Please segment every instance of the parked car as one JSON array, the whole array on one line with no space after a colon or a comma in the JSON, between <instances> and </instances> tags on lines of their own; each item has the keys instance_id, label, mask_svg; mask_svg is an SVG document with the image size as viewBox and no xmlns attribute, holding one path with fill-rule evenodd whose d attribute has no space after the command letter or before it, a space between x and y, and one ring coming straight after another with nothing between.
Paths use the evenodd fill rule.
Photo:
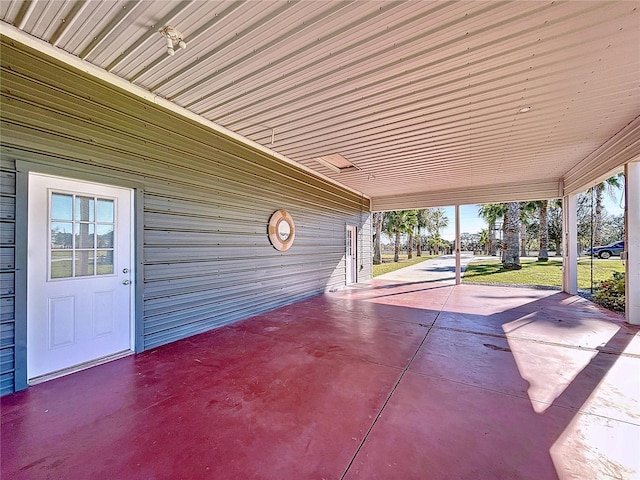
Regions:
<instances>
[{"instance_id":1,"label":"parked car","mask_svg":"<svg viewBox=\"0 0 640 480\"><path fill-rule=\"evenodd\" d=\"M619 256L624 250L624 241L620 241L604 246L595 247L586 250L585 254L589 256L593 255L603 259L607 259L614 255Z\"/></svg>"}]
</instances>

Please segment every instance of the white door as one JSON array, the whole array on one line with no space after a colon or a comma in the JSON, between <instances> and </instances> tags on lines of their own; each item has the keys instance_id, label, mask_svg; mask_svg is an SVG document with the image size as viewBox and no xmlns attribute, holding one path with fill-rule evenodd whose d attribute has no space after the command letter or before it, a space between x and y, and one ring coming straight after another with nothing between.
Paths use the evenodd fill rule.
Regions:
<instances>
[{"instance_id":1,"label":"white door","mask_svg":"<svg viewBox=\"0 0 640 480\"><path fill-rule=\"evenodd\" d=\"M30 174L28 208L28 258L27 373L30 380L40 376L63 370L118 353L132 349L132 190L37 174Z\"/></svg>"},{"instance_id":2,"label":"white door","mask_svg":"<svg viewBox=\"0 0 640 480\"><path fill-rule=\"evenodd\" d=\"M356 227L348 225L346 227L346 284L357 283L357 269L356 246Z\"/></svg>"}]
</instances>

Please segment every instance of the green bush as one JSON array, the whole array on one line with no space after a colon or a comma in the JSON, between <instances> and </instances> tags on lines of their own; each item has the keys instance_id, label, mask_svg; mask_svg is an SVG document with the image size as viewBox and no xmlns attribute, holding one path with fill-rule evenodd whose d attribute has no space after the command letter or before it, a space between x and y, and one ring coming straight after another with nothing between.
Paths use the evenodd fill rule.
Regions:
<instances>
[{"instance_id":1,"label":"green bush","mask_svg":"<svg viewBox=\"0 0 640 480\"><path fill-rule=\"evenodd\" d=\"M594 301L606 308L616 311L624 312L625 308L625 274L621 272L614 272L612 279L606 280L602 282L598 290L594 295Z\"/></svg>"}]
</instances>

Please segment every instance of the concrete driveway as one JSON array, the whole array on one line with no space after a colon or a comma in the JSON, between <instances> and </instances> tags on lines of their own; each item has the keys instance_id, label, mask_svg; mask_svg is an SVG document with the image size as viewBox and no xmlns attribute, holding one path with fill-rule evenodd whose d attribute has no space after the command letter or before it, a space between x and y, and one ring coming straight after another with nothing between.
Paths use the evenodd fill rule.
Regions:
<instances>
[{"instance_id":1,"label":"concrete driveway","mask_svg":"<svg viewBox=\"0 0 640 480\"><path fill-rule=\"evenodd\" d=\"M409 282L441 282L455 284L455 255L444 255L382 275L376 277L376 279ZM470 252L462 252L461 257L461 263L462 271L464 272L468 264L475 260L487 260L499 258L490 256L475 256Z\"/></svg>"}]
</instances>

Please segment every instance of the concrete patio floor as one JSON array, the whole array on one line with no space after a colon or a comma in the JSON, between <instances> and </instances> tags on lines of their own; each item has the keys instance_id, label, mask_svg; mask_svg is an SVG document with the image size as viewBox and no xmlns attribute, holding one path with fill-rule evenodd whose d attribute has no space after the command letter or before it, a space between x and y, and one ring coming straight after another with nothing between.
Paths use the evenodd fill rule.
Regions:
<instances>
[{"instance_id":1,"label":"concrete patio floor","mask_svg":"<svg viewBox=\"0 0 640 480\"><path fill-rule=\"evenodd\" d=\"M581 298L554 291L465 285L455 287L449 283L377 281L308 299L230 326L44 383L1 399L1 478L6 479L342 479L632 479L640 476L640 333L617 316Z\"/></svg>"}]
</instances>

